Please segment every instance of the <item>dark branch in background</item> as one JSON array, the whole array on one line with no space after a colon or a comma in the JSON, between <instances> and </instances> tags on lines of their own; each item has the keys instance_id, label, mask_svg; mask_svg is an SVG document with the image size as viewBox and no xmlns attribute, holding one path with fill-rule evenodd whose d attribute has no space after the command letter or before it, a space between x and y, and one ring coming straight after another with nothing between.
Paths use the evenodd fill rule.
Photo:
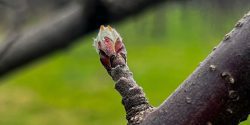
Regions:
<instances>
[{"instance_id":1,"label":"dark branch in background","mask_svg":"<svg viewBox=\"0 0 250 125\"><path fill-rule=\"evenodd\" d=\"M4 54L1 54L0 61L0 75L3 75L11 71L16 68L25 64L33 60L50 53L56 50L61 49L66 47L77 39L81 37L98 28L102 24L110 23L115 22L141 11L146 8L164 0L107 0L88 0L84 1L82 0L82 4L75 4L71 5L62 12L49 20L46 21L39 25L34 27L30 31L22 32L20 37L12 42L14 42L8 49L4 51ZM0 49L0 53L4 49L6 49L4 44Z\"/></svg>"},{"instance_id":2,"label":"dark branch in background","mask_svg":"<svg viewBox=\"0 0 250 125\"><path fill-rule=\"evenodd\" d=\"M161 106L147 116L141 125L216 125L238 125L242 121L246 120L248 115L250 112L250 12L242 18L231 32L225 36L224 40L214 50L189 77Z\"/></svg>"},{"instance_id":3,"label":"dark branch in background","mask_svg":"<svg viewBox=\"0 0 250 125\"><path fill-rule=\"evenodd\" d=\"M75 5L68 8L60 15L56 17L49 22L45 22L45 24L40 24L40 26L33 29L24 33L16 39L11 47L8 48L7 52L4 53L1 58L0 63L0 74L2 75L7 72L17 67L43 55L54 50L55 48L59 48L63 46L71 41L77 36L81 35L82 26L79 24L84 24L84 22L81 17L80 14L82 14L82 10L80 6ZM78 29L75 28L77 27Z\"/></svg>"},{"instance_id":4,"label":"dark branch in background","mask_svg":"<svg viewBox=\"0 0 250 125\"><path fill-rule=\"evenodd\" d=\"M7 14L10 14L12 19L11 18L8 24L9 26L8 30L3 44L0 48L0 60L1 60L14 43L18 40L21 35L21 29L24 24L26 20L27 14L27 7L26 0L21 0L23 1L18 1L13 3L13 1L0 1L0 5L1 5L7 9L9 13Z\"/></svg>"}]
</instances>

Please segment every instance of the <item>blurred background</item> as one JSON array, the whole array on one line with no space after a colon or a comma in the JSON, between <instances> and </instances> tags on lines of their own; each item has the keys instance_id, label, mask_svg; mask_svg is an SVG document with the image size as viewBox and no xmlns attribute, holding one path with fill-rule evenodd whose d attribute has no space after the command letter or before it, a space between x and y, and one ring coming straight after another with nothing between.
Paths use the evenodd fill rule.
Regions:
<instances>
[{"instance_id":1,"label":"blurred background","mask_svg":"<svg viewBox=\"0 0 250 125\"><path fill-rule=\"evenodd\" d=\"M121 98L114 88L114 83L100 64L98 55L92 46L93 40L96 36L98 31L96 30L80 37L65 48L42 57L12 72L1 76L0 97L0 125L53 125L57 124L64 125L126 125L125 112L121 103ZM140 12L123 19L118 22L104 23L110 25L116 29L122 36L128 52L128 63L138 84L143 87L146 94L152 105L157 106L161 104L188 76L222 39L224 35L232 29L237 20L241 18L250 8L250 0L197 0L185 1L171 0L173 1L164 2ZM0 5L0 45L5 45L4 41L13 37L13 34L19 34L45 20L49 20L58 12L62 10L72 2L65 0L1 0ZM250 120L241 123L241 125L250 125Z\"/></svg>"}]
</instances>

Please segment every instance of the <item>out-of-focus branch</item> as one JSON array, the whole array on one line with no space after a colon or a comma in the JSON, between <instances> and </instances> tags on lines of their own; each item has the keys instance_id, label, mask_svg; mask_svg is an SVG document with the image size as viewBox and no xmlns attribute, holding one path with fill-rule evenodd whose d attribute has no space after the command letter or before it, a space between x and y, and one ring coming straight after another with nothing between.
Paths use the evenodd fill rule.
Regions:
<instances>
[{"instance_id":1,"label":"out-of-focus branch","mask_svg":"<svg viewBox=\"0 0 250 125\"><path fill-rule=\"evenodd\" d=\"M82 0L82 4L74 4L64 9L61 13L37 26L34 27L26 32L22 32L20 36L14 42L0 57L0 75L3 75L10 71L31 61L59 49L61 49L67 46L77 39L90 32L98 28L100 24L104 24L118 21L135 13L164 0L136 0L138 1L130 0ZM5 49L6 45L2 45L0 48L0 52Z\"/></svg>"},{"instance_id":2,"label":"out-of-focus branch","mask_svg":"<svg viewBox=\"0 0 250 125\"><path fill-rule=\"evenodd\" d=\"M57 48L60 48L67 45L69 42L73 40L82 33L82 29L84 22L82 17L81 14L83 14L82 9L79 5L72 5L63 12L54 18L50 21L46 21L44 24L40 24L39 26L28 31L27 31L20 36L12 42L15 42L1 55L0 62L0 75L2 75L7 72L32 60L50 52ZM4 44L0 50L4 50L6 46ZM9 44L7 41L5 44Z\"/></svg>"},{"instance_id":3,"label":"out-of-focus branch","mask_svg":"<svg viewBox=\"0 0 250 125\"><path fill-rule=\"evenodd\" d=\"M5 36L3 45L1 46L0 53L0 61L6 53L11 47L19 38L21 35L20 33L27 16L27 1L25 0L21 0L23 1L15 1L17 2L9 1L0 1L0 6L2 3L2 6L6 8L9 11L7 11L11 19L8 20L8 28L6 32L7 32L6 36Z\"/></svg>"},{"instance_id":4,"label":"out-of-focus branch","mask_svg":"<svg viewBox=\"0 0 250 125\"><path fill-rule=\"evenodd\" d=\"M245 120L250 112L250 45L250 12L239 21L231 32L225 36L224 40L218 46L190 76L162 105L153 112L149 114L143 122L142 125L218 125L238 125L240 122Z\"/></svg>"}]
</instances>

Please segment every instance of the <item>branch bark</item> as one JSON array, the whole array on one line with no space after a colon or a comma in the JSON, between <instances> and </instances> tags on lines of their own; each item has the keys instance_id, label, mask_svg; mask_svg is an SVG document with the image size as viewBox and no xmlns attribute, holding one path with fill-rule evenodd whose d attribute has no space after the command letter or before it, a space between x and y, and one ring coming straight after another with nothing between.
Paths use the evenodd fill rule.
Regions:
<instances>
[{"instance_id":1,"label":"branch bark","mask_svg":"<svg viewBox=\"0 0 250 125\"><path fill-rule=\"evenodd\" d=\"M126 118L128 122L128 125L139 125L146 116L154 110L154 107L150 105L144 93L142 88L138 85L137 84L133 78L133 76L128 67L127 64L125 65L120 65L115 67L111 69L111 76L116 83L115 86L116 90L119 92L122 97L122 104L124 105L126 112Z\"/></svg>"},{"instance_id":2,"label":"branch bark","mask_svg":"<svg viewBox=\"0 0 250 125\"><path fill-rule=\"evenodd\" d=\"M116 83L115 85L115 89L119 92L122 97L122 104L124 105L126 112L126 118L128 121L128 125L139 125L146 116L148 114L154 110L154 109L149 103L142 89L135 81L133 77L132 73L129 69L127 63L127 52L124 44L123 43L122 39L118 32L116 30L109 26L106 27L102 25L99 32L97 37L94 41L94 45L100 57L100 60L102 64L112 78Z\"/></svg>"},{"instance_id":3,"label":"branch bark","mask_svg":"<svg viewBox=\"0 0 250 125\"><path fill-rule=\"evenodd\" d=\"M246 120L248 115L250 112L250 44L250 11L238 22L233 30L225 36L224 40L219 45L185 81L181 85L166 101L153 112L148 115L143 121L142 125L236 125L240 122Z\"/></svg>"},{"instance_id":4,"label":"branch bark","mask_svg":"<svg viewBox=\"0 0 250 125\"><path fill-rule=\"evenodd\" d=\"M77 39L81 37L98 28L100 25L108 23L120 21L124 18L134 14L143 10L148 7L165 0L136 0L138 1L130 0L79 0L83 3L74 4L65 9L55 17L40 24L27 31L20 33L18 37L14 40L11 46L7 45L2 45L0 48L0 52L5 52L1 54L0 61L0 77L16 68L21 66L33 60L48 54L55 51L66 47L71 44ZM9 43L3 42L7 44Z\"/></svg>"}]
</instances>

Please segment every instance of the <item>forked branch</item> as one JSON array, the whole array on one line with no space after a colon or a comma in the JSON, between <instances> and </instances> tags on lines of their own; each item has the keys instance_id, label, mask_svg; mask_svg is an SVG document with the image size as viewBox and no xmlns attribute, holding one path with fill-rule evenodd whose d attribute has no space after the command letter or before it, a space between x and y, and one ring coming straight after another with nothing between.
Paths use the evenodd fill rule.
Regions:
<instances>
[{"instance_id":1,"label":"forked branch","mask_svg":"<svg viewBox=\"0 0 250 125\"><path fill-rule=\"evenodd\" d=\"M142 124L143 125L160 125L164 124L169 125L238 125L242 121L246 120L250 112L250 13L248 13L237 23L232 31L226 35L224 39L201 64L180 86L164 103L153 112L149 114Z\"/></svg>"},{"instance_id":2,"label":"forked branch","mask_svg":"<svg viewBox=\"0 0 250 125\"><path fill-rule=\"evenodd\" d=\"M155 109L149 104L142 90L135 82L128 68L126 61L126 50L121 38L117 32L110 27L106 28L102 26L100 32L95 42L95 44L100 55L102 63L116 83L116 88L123 97L123 101L127 114L128 123L132 125L136 124L149 125L236 125L245 120L250 112L250 32L250 13L247 13L240 21L236 23L235 27L231 32L226 35L224 39L190 76L179 87L162 105Z\"/></svg>"}]
</instances>

